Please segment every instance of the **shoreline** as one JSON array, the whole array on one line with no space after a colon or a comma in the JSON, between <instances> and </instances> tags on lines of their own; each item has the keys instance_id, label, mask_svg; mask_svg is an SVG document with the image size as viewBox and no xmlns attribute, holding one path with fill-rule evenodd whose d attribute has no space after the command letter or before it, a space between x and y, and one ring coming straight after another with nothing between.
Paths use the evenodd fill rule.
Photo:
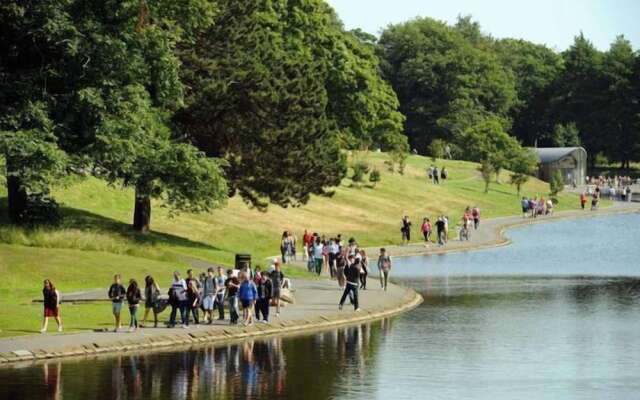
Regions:
<instances>
[{"instance_id":1,"label":"shoreline","mask_svg":"<svg viewBox=\"0 0 640 400\"><path fill-rule=\"evenodd\" d=\"M390 285L389 296L376 296L381 290L369 289L363 297L383 298L371 307L363 307L359 313L351 311L338 311L336 306L339 293L333 281L308 283L325 291L330 291L330 295L320 296L316 294L313 302L287 306L282 310L285 316L293 311L294 318L285 318L265 324L259 323L249 326L213 325L209 326L199 325L190 330L161 328L143 328L134 333L83 332L46 335L34 335L0 339L0 368L50 359L103 355L133 351L152 350L167 350L173 347L206 344L212 345L276 335L285 335L329 329L342 326L371 322L401 314L415 308L423 302L422 296L414 290L396 285ZM328 312L325 301L332 300L328 306L334 312ZM310 309L317 309L322 312L305 311L305 305ZM376 285L375 278L371 283Z\"/></svg>"},{"instance_id":2,"label":"shoreline","mask_svg":"<svg viewBox=\"0 0 640 400\"><path fill-rule=\"evenodd\" d=\"M472 231L471 240L462 242L457 239L450 239L446 245L441 247L433 243L427 247L422 243L411 243L407 245L390 245L364 248L368 254L377 254L380 247L384 247L392 257L408 257L438 255L496 248L509 245L513 242L506 235L506 231L512 229L530 225L574 219L593 218L627 214L640 213L640 203L626 203L618 202L607 208L595 211L585 210L574 210L557 212L552 215L535 218L524 218L520 215L516 216L500 217L485 220L481 220L481 228L477 231Z\"/></svg>"}]
</instances>

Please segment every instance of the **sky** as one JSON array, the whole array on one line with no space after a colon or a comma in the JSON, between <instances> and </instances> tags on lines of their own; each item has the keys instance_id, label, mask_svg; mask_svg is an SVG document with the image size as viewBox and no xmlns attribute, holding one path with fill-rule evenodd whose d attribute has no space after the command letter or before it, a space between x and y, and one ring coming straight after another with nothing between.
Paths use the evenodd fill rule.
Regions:
<instances>
[{"instance_id":1,"label":"sky","mask_svg":"<svg viewBox=\"0 0 640 400\"><path fill-rule=\"evenodd\" d=\"M367 32L378 35L382 28L389 24L402 22L418 16L429 17L453 23L459 15L472 15L473 19L479 22L483 31L497 38L521 38L535 43L542 44L559 51L567 49L572 43L575 36L581 31L599 50L607 50L618 34L623 34L632 44L637 51L640 47L640 0L326 0L337 12L347 29L360 28Z\"/></svg>"}]
</instances>

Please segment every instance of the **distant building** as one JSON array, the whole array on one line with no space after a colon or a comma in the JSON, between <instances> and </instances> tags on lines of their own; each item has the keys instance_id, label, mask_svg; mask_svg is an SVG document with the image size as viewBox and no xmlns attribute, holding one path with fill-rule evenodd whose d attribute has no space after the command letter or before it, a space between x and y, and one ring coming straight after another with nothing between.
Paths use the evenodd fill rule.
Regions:
<instances>
[{"instance_id":1,"label":"distant building","mask_svg":"<svg viewBox=\"0 0 640 400\"><path fill-rule=\"evenodd\" d=\"M537 154L539 162L538 169L538 178L547 182L549 182L552 175L558 170L560 170L566 184L573 184L574 182L579 185L585 182L587 167L587 153L585 149L581 147L559 147L557 148L533 148L532 150Z\"/></svg>"}]
</instances>

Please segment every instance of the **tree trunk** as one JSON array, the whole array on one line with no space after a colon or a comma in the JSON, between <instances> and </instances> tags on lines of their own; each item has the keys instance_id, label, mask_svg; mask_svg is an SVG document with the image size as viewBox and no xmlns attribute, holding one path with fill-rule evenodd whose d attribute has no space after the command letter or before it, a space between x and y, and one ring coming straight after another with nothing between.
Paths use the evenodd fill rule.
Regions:
<instances>
[{"instance_id":1,"label":"tree trunk","mask_svg":"<svg viewBox=\"0 0 640 400\"><path fill-rule=\"evenodd\" d=\"M7 176L6 180L7 184L8 200L8 213L9 219L12 224L21 224L24 220L24 216L27 206L28 199L26 190L21 181L20 178L10 175L11 169L9 165L7 165Z\"/></svg>"},{"instance_id":2,"label":"tree trunk","mask_svg":"<svg viewBox=\"0 0 640 400\"><path fill-rule=\"evenodd\" d=\"M136 188L135 203L134 213L133 228L137 231L143 233L148 233L150 229L151 211L151 201L148 195L139 194L139 192Z\"/></svg>"}]
</instances>

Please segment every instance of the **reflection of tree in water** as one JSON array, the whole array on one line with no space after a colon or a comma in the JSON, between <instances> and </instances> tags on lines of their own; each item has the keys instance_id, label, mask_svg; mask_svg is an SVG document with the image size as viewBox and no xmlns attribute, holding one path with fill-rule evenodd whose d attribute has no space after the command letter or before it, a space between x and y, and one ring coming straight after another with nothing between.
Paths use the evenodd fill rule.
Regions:
<instances>
[{"instance_id":1,"label":"reflection of tree in water","mask_svg":"<svg viewBox=\"0 0 640 400\"><path fill-rule=\"evenodd\" d=\"M44 398L48 399L75 398L120 400L153 398L179 400L202 399L300 399L311 400L335 397L351 392L364 384L368 367L373 363L380 337L391 329L390 320L385 320L374 324L343 328L305 336L250 341L216 348L178 349L171 353L135 353L114 357L63 362L49 362L15 371L0 371L0 392L10 394L10 398ZM12 378L28 382L41 381L41 385L6 385Z\"/></svg>"}]
</instances>

